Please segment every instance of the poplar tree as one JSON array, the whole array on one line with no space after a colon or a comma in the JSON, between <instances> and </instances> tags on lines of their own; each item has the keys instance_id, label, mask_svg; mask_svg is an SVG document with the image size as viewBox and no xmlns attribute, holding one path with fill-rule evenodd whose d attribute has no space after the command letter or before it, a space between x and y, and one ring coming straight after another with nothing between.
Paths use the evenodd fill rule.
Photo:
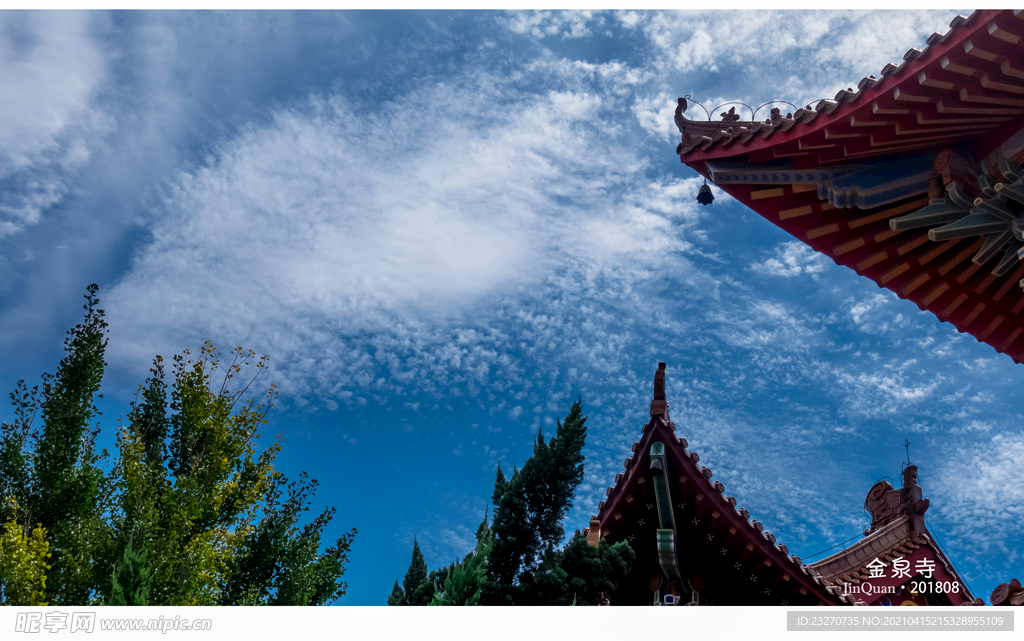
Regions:
<instances>
[{"instance_id":1,"label":"poplar tree","mask_svg":"<svg viewBox=\"0 0 1024 641\"><path fill-rule=\"evenodd\" d=\"M268 360L240 347L230 351L230 362L208 341L194 360L188 350L173 358L173 384L167 386L162 358L158 356L117 432L118 457L107 474L96 464L106 456L95 454L96 429L90 425L99 414L92 402L103 376L106 327L93 284L88 287L85 321L71 330L65 344L67 354L54 376L44 374L42 386L31 390L20 380L12 396L15 422L0 424L0 589L5 603L77 606L111 603L165 605L207 605L237 603L301 605L330 603L345 593L344 571L355 528L321 551L321 536L336 511L328 507L308 524L299 524L317 484L304 474L292 485L272 466L281 442L258 448L260 433L277 392L272 385L263 403L242 399ZM232 380L254 361L256 373L240 386ZM223 372L218 388L212 376Z\"/></svg>"},{"instance_id":2,"label":"poplar tree","mask_svg":"<svg viewBox=\"0 0 1024 641\"><path fill-rule=\"evenodd\" d=\"M283 475L276 480L264 504L264 516L239 545L225 572L226 580L219 602L223 604L270 605L320 605L332 602L345 593L347 584L339 582L354 533L345 535L322 555L317 554L323 530L333 517L335 510L329 507L310 523L299 529L297 524L302 512L307 510L318 483L303 472L298 480L286 485L287 499L280 500L287 480Z\"/></svg>"},{"instance_id":3,"label":"poplar tree","mask_svg":"<svg viewBox=\"0 0 1024 641\"><path fill-rule=\"evenodd\" d=\"M87 604L93 594L103 563L97 563L104 541L109 535L109 526L103 518L105 507L102 501L107 489L105 474L96 464L107 454L96 455L95 440L99 430L91 428L90 422L100 414L93 403L103 377L107 327L103 310L98 308L97 285L87 287L85 320L70 330L64 344L67 355L62 359L55 375L43 374L42 389L27 394L22 380L12 398L16 408L16 425L4 427L3 455L5 479L0 483L20 505L24 505L23 528L27 532L32 524L44 531L50 543L50 567L47 572L46 598L50 605ZM42 432L31 430L31 420L38 414L42 420Z\"/></svg>"},{"instance_id":4,"label":"poplar tree","mask_svg":"<svg viewBox=\"0 0 1024 641\"><path fill-rule=\"evenodd\" d=\"M50 556L45 530L39 527L26 534L22 526L13 520L9 520L0 525L0 605L41 606L48 605L46 598L46 572L51 568L47 561Z\"/></svg>"},{"instance_id":5,"label":"poplar tree","mask_svg":"<svg viewBox=\"0 0 1024 641\"><path fill-rule=\"evenodd\" d=\"M181 605L214 605L222 602L232 560L243 547L247 536L258 527L254 522L261 508L273 509L267 492L280 477L272 465L281 445L277 441L259 452L256 445L277 392L272 385L262 404L253 399L243 403L240 398L266 366L267 356L256 359L254 351L235 348L225 365L218 350L207 341L194 360L188 350L173 358L173 383L168 403L162 357L155 358L150 378L141 386L126 423L118 431L119 458L115 470L118 492L113 518L117 535L114 548L120 552L132 538L147 541L151 570L150 600L152 604ZM233 389L232 379L254 360L256 372L240 390ZM214 373L222 373L219 387L213 382ZM108 584L100 589L107 594L111 588Z\"/></svg>"}]
</instances>

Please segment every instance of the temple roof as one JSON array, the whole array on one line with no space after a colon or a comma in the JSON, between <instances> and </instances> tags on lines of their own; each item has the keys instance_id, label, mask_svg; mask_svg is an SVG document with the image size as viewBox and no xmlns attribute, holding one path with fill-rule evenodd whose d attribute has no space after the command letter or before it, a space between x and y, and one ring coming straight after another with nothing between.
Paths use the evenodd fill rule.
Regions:
<instances>
[{"instance_id":1,"label":"temple roof","mask_svg":"<svg viewBox=\"0 0 1024 641\"><path fill-rule=\"evenodd\" d=\"M925 543L925 534L911 531L909 525L910 521L907 516L901 516L853 545L820 561L815 562L809 565L826 580L834 582L842 581L847 582L859 580L865 572L866 565L876 558L886 562L898 555L906 554Z\"/></svg>"},{"instance_id":2,"label":"temple roof","mask_svg":"<svg viewBox=\"0 0 1024 641\"><path fill-rule=\"evenodd\" d=\"M981 605L985 602L972 595L962 577L923 522L929 503L917 482L917 466L904 466L902 487L895 490L887 480L878 481L869 491L864 505L873 520L863 539L835 554L811 564L804 563L732 497L727 495L722 481L712 481L713 471L700 463L700 456L690 449L686 437L677 436L665 392L666 363L658 363L650 416L623 467L583 533L591 545L628 540L637 557L629 586L620 586L619 603L631 598L639 604L659 585L664 585L658 577L667 568L661 546L666 521L660 510L669 506L675 547L671 550L678 574L715 605L779 604L784 605L862 605L866 601L849 588L867 580L879 586L870 566L882 562L885 566L901 557L923 563L934 562L935 581L960 584L957 589L946 593L954 604ZM1019 584L1015 581L1000 598L1024 601ZM669 489L669 505L658 505L665 493L656 487ZM650 583L645 572L653 572Z\"/></svg>"},{"instance_id":3,"label":"temple roof","mask_svg":"<svg viewBox=\"0 0 1024 641\"><path fill-rule=\"evenodd\" d=\"M917 481L918 473L916 466L907 464L903 473L903 488L895 489L885 480L880 481L871 488L865 501L865 510L870 513L872 520L864 538L853 545L809 566L828 582L838 585L850 584L856 585L867 579L877 580L884 577L872 576L872 565L887 566L899 557L910 558L918 548L927 548L927 556L941 563L941 569L937 571L945 581L954 581L960 585L953 595L955 602L962 601L964 605L979 605L984 603L972 595L966 583L925 525L924 514L930 505L928 499L924 499Z\"/></svg>"},{"instance_id":4,"label":"temple roof","mask_svg":"<svg viewBox=\"0 0 1024 641\"><path fill-rule=\"evenodd\" d=\"M1024 58L1019 54L1024 28L1024 11L977 11L954 19L947 34L932 33L924 49L911 48L904 54L902 63L891 63L882 68L879 78L872 75L861 80L857 85L838 92L833 100L822 100L783 116L777 109L765 121L741 121L736 113L723 114L723 121L692 121L682 115L687 103L680 98L681 109L677 109L676 122L683 136L677 150L684 162L753 152L817 133L818 144L792 145L792 152L814 151L822 164L841 162L845 159L889 153L934 145L938 142L967 139L993 129L1024 112L1024 98L1019 81L1024 78ZM1007 95L993 98L986 95L992 91ZM1004 55L1007 44L1011 44L1011 56Z\"/></svg>"},{"instance_id":5,"label":"temple roof","mask_svg":"<svg viewBox=\"0 0 1024 641\"><path fill-rule=\"evenodd\" d=\"M828 100L784 116L776 110L765 122L741 121L736 113L725 114L721 122L692 121L683 116L687 101L682 98L675 117L683 138L677 150L680 160L769 221L825 255L1012 358L1024 363L1024 269L1024 58L1024 12L1017 10L983 10L955 19L946 35L932 34L923 50L911 49L900 64L886 65L879 78L869 77Z\"/></svg>"},{"instance_id":6,"label":"temple roof","mask_svg":"<svg viewBox=\"0 0 1024 641\"><path fill-rule=\"evenodd\" d=\"M591 518L591 528L583 532L594 545L601 536L611 543L628 539L640 558L647 548L654 548L655 513L650 485L651 447L656 441L664 443L668 478L673 496L674 523L678 524L679 556L682 566L698 558L703 567L713 566L713 572L706 572L705 581L718 580L731 591L753 593L766 602L789 604L851 604L852 600L839 593L839 587L826 580L796 556L771 533L731 496L727 496L722 481L711 481L713 473L707 466L701 466L699 454L688 450L687 439L675 435L676 427L669 417L664 391L665 363L659 363L650 422L643 426L640 440L631 446L634 454L624 461L624 471L616 475L615 484L607 489L607 499L600 502L598 513ZM684 576L696 570L683 567Z\"/></svg>"},{"instance_id":7,"label":"temple roof","mask_svg":"<svg viewBox=\"0 0 1024 641\"><path fill-rule=\"evenodd\" d=\"M914 530L911 526L911 519L906 516L901 516L849 547L820 561L810 564L810 568L830 583L841 585L847 583L856 585L870 576L869 564L877 559L887 566L897 557L908 556L915 550L922 547L928 547L931 555L939 560L945 573L959 583L959 591L966 601L965 605L972 605L975 598L958 572L927 529Z\"/></svg>"}]
</instances>

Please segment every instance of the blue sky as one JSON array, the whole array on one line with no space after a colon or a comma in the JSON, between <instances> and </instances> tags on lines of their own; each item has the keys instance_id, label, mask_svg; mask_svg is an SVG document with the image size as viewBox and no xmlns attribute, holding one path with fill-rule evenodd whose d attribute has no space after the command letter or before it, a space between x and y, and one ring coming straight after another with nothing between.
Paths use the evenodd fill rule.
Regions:
<instances>
[{"instance_id":1,"label":"blue sky","mask_svg":"<svg viewBox=\"0 0 1024 641\"><path fill-rule=\"evenodd\" d=\"M328 536L358 527L342 604L382 604L408 565L414 535L433 569L467 553L489 501L496 467L523 463L538 428L550 429L580 394L589 417L586 474L566 529L585 527L645 423L657 361L668 362L667 392L674 422L729 492L798 556L806 557L855 535L868 523L862 500L877 478L898 479L906 438L931 507L927 519L978 596L984 597L1023 568L1024 441L1018 392L1022 366L812 251L715 189L715 204L702 209L694 200L700 181L675 155L674 99L687 93L706 105L826 99L948 28L953 12L631 12L0 13L0 388L57 368L65 331L79 320L85 286L97 281L111 327L102 422L107 443L153 358L212 343L268 353L281 395L265 434L285 435L278 466L290 475L304 469L322 483L315 504L339 508Z\"/></svg>"}]
</instances>

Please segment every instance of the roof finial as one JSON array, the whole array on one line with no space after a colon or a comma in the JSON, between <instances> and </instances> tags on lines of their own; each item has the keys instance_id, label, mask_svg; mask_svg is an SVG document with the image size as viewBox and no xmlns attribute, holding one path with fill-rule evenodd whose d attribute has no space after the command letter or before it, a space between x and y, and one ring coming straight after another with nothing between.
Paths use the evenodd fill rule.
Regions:
<instances>
[{"instance_id":1,"label":"roof finial","mask_svg":"<svg viewBox=\"0 0 1024 641\"><path fill-rule=\"evenodd\" d=\"M903 487L905 488L917 486L918 468L910 462L909 449L910 441L906 439L903 444L907 452L907 461L903 463L902 468L901 476L903 480ZM921 499L919 495L916 499Z\"/></svg>"},{"instance_id":2,"label":"roof finial","mask_svg":"<svg viewBox=\"0 0 1024 641\"><path fill-rule=\"evenodd\" d=\"M906 447L906 460L903 464L903 470L900 474L903 478L903 487L910 487L918 484L918 467L910 462L910 441L905 438L903 440L903 446ZM919 501L922 497L916 497Z\"/></svg>"},{"instance_id":3,"label":"roof finial","mask_svg":"<svg viewBox=\"0 0 1024 641\"><path fill-rule=\"evenodd\" d=\"M665 362L659 362L654 381L654 393L650 411L652 417L665 414L665 420L667 420L667 412L668 406L665 393L665 372L667 366Z\"/></svg>"}]
</instances>

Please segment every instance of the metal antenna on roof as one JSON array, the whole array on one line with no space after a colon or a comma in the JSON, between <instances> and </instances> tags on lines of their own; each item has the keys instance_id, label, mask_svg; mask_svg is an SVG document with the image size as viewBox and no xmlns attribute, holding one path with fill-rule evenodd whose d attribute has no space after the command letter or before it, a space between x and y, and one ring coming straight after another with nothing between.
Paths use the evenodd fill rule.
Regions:
<instances>
[{"instance_id":1,"label":"metal antenna on roof","mask_svg":"<svg viewBox=\"0 0 1024 641\"><path fill-rule=\"evenodd\" d=\"M761 105L755 110L753 110L752 121L756 121L756 113L762 108L769 105L779 103L784 103L789 105L793 107L794 113L800 109L793 103L787 101L781 100L773 100L765 103Z\"/></svg>"},{"instance_id":2,"label":"metal antenna on roof","mask_svg":"<svg viewBox=\"0 0 1024 641\"><path fill-rule=\"evenodd\" d=\"M740 121L740 116L735 113L735 107L732 107L726 114L719 114L724 123ZM754 119L755 110L747 104L740 101L731 101L722 104L714 108L711 112L711 114L723 107L730 105L741 105L747 108L752 114L751 118ZM709 120L711 119L709 115Z\"/></svg>"},{"instance_id":3,"label":"metal antenna on roof","mask_svg":"<svg viewBox=\"0 0 1024 641\"><path fill-rule=\"evenodd\" d=\"M692 102L696 104L702 108L705 112L709 121L711 121L711 115L704 106L699 102L693 99L690 94L686 94L682 100L683 108L685 110L686 101Z\"/></svg>"},{"instance_id":4,"label":"metal antenna on roof","mask_svg":"<svg viewBox=\"0 0 1024 641\"><path fill-rule=\"evenodd\" d=\"M909 449L910 441L907 439L905 439L904 446L906 448L907 456L907 460L904 464L903 467L905 468L910 465Z\"/></svg>"}]
</instances>

